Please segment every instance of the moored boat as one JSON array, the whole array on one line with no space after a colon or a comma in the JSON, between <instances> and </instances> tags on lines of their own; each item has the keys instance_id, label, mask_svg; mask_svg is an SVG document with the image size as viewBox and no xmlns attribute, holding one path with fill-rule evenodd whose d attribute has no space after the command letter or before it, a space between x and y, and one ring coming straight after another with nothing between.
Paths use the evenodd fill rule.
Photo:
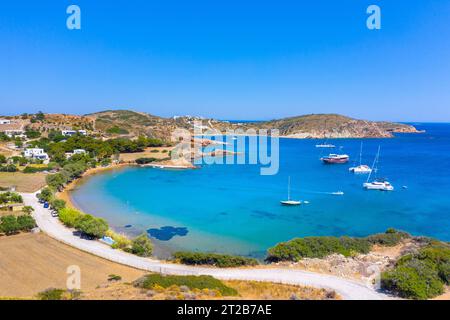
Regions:
<instances>
[{"instance_id":1,"label":"moored boat","mask_svg":"<svg viewBox=\"0 0 450 320\"><path fill-rule=\"evenodd\" d=\"M290 198L290 175L288 178L288 199L283 201L280 201L281 204L285 206L296 206L301 204L301 202L300 201L292 200Z\"/></svg>"},{"instance_id":2,"label":"moored boat","mask_svg":"<svg viewBox=\"0 0 450 320\"><path fill-rule=\"evenodd\" d=\"M350 157L346 154L329 154L328 156L324 157L323 156L320 160L326 164L344 164L348 162Z\"/></svg>"},{"instance_id":3,"label":"moored boat","mask_svg":"<svg viewBox=\"0 0 450 320\"><path fill-rule=\"evenodd\" d=\"M371 182L369 182L371 175L372 171L373 171L377 172L376 167L378 163L379 159L380 151L380 147L379 145L378 150L378 151L373 163L371 171L365 183L363 183L363 188L367 190L391 191L395 190L394 189L394 188L387 179L383 178L377 178Z\"/></svg>"},{"instance_id":4,"label":"moored boat","mask_svg":"<svg viewBox=\"0 0 450 320\"><path fill-rule=\"evenodd\" d=\"M349 168L349 171L354 173L357 174L364 174L371 173L372 171L372 169L367 165L363 165L362 162L362 151L363 143L361 142L360 152L359 156L360 162L359 160L359 165L354 167Z\"/></svg>"}]
</instances>

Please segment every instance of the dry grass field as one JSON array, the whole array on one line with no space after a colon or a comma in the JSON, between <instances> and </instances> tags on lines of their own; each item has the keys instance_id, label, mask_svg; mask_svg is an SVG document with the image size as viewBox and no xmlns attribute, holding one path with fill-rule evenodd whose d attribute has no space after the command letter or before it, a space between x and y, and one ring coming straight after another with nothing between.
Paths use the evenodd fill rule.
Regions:
<instances>
[{"instance_id":1,"label":"dry grass field","mask_svg":"<svg viewBox=\"0 0 450 320\"><path fill-rule=\"evenodd\" d=\"M46 184L45 179L46 175L42 173L34 173L26 174L18 172L10 173L12 172L0 172L0 187L7 187L16 186L16 190L19 192L25 192L27 193L34 192L42 188Z\"/></svg>"},{"instance_id":2,"label":"dry grass field","mask_svg":"<svg viewBox=\"0 0 450 320\"><path fill-rule=\"evenodd\" d=\"M70 247L55 240L41 233L42 234L21 234L13 236L0 236L0 297L33 297L39 292L51 287L58 288L65 288L67 276L66 271L69 265L78 265L81 270L81 290L91 290L108 282L108 275L113 274L120 275L124 281L132 281L143 275L144 271L116 264Z\"/></svg>"}]
</instances>

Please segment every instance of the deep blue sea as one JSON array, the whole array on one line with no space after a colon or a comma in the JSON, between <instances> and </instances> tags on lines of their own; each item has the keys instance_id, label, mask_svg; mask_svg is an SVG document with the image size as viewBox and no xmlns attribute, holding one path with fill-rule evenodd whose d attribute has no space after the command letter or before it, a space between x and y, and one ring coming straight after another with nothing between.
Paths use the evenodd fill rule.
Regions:
<instances>
[{"instance_id":1,"label":"deep blue sea","mask_svg":"<svg viewBox=\"0 0 450 320\"><path fill-rule=\"evenodd\" d=\"M327 141L341 147L343 152L352 157L348 165L323 165L318 158L331 150L316 148L317 140L280 139L280 167L277 175L261 176L259 165L204 165L198 170L169 170L135 167L116 170L88 177L72 194L74 203L86 212L103 217L118 231L134 234L149 230L156 242L173 250L186 249L261 256L267 248L279 242L298 237L321 235L335 235L363 236L384 231L390 227L407 231L415 235L426 235L450 241L450 124L414 124L418 129L427 130L425 134L399 134L393 139L334 139ZM379 145L381 152L377 175L388 178L395 188L394 192L364 191L362 185L367 175L354 175L347 170L358 159L361 141L363 141L363 163L371 166ZM282 207L278 201L287 199L287 176L291 177L291 198L310 202L296 207ZM344 191L344 196L330 195L335 191Z\"/></svg>"}]
</instances>

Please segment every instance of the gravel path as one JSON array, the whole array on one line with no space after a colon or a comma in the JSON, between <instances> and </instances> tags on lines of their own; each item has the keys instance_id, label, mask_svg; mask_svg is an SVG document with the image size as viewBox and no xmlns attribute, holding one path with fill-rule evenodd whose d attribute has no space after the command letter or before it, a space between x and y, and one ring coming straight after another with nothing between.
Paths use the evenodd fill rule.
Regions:
<instances>
[{"instance_id":1,"label":"gravel path","mask_svg":"<svg viewBox=\"0 0 450 320\"><path fill-rule=\"evenodd\" d=\"M148 258L139 257L119 250L115 250L98 241L85 240L73 235L72 231L61 224L58 219L51 216L49 209L44 209L37 199L35 193L21 193L25 203L34 207L33 215L40 229L51 237L64 243L81 250L117 263L148 271L166 274L187 275L210 275L223 280L251 280L309 286L334 290L345 299L376 300L389 298L388 296L377 292L363 283L331 275L322 274L305 271L286 268L229 268L225 269L191 266L169 263Z\"/></svg>"}]
</instances>

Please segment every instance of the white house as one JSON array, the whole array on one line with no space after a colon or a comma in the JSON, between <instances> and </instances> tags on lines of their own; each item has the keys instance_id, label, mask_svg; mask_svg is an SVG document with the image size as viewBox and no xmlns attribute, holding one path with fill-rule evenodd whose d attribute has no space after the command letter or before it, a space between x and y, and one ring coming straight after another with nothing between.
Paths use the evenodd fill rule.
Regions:
<instances>
[{"instance_id":1,"label":"white house","mask_svg":"<svg viewBox=\"0 0 450 320\"><path fill-rule=\"evenodd\" d=\"M72 136L78 133L85 136L86 134L87 136L87 131L85 130L62 130L62 135L67 136Z\"/></svg>"},{"instance_id":2,"label":"white house","mask_svg":"<svg viewBox=\"0 0 450 320\"><path fill-rule=\"evenodd\" d=\"M9 138L18 137L23 138L25 137L26 139L25 131L23 130L5 130L4 132Z\"/></svg>"},{"instance_id":3,"label":"white house","mask_svg":"<svg viewBox=\"0 0 450 320\"><path fill-rule=\"evenodd\" d=\"M86 154L86 150L82 149L74 149L73 152L73 154Z\"/></svg>"},{"instance_id":4,"label":"white house","mask_svg":"<svg viewBox=\"0 0 450 320\"><path fill-rule=\"evenodd\" d=\"M81 154L85 154L87 153L86 150L82 149L74 149L73 152L71 152L65 153L65 155L67 159L73 156L74 155Z\"/></svg>"},{"instance_id":5,"label":"white house","mask_svg":"<svg viewBox=\"0 0 450 320\"><path fill-rule=\"evenodd\" d=\"M26 148L24 152L24 157L34 159L43 160L45 161L49 159L49 157L47 153L45 153L43 149L39 148Z\"/></svg>"},{"instance_id":6,"label":"white house","mask_svg":"<svg viewBox=\"0 0 450 320\"><path fill-rule=\"evenodd\" d=\"M0 125L11 124L11 120L5 119L0 119Z\"/></svg>"}]
</instances>

